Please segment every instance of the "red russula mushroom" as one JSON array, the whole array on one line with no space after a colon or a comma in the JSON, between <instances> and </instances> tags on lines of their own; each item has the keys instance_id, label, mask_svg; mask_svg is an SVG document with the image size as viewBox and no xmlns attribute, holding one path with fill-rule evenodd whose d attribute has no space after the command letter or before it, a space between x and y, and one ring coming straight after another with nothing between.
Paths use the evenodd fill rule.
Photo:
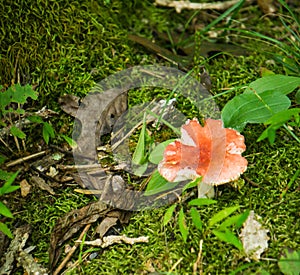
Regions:
<instances>
[{"instance_id":1,"label":"red russula mushroom","mask_svg":"<svg viewBox=\"0 0 300 275\"><path fill-rule=\"evenodd\" d=\"M245 151L246 147L244 141L244 137L234 129L224 128L221 120L207 119L203 127L199 124L198 119L189 120L181 128L181 141L177 140L169 144L164 151L163 159L158 167L159 173L170 182L186 180L193 180L198 177L202 176L202 182L206 184L215 185L223 184L237 179L247 169L247 160L240 155Z\"/></svg>"}]
</instances>

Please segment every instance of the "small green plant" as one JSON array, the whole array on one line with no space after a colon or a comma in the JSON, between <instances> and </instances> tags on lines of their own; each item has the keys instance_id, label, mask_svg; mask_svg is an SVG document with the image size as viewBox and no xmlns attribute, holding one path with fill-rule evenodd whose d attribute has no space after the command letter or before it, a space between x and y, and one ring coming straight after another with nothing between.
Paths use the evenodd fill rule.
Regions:
<instances>
[{"instance_id":1,"label":"small green plant","mask_svg":"<svg viewBox=\"0 0 300 275\"><path fill-rule=\"evenodd\" d=\"M42 133L44 141L48 144L50 139L54 139L56 135L57 136L53 127L50 123L44 121L40 116L36 115L31 115L27 114L23 108L23 105L28 102L26 101L30 98L35 101L38 97L38 93L34 91L30 85L21 86L20 84L16 84L11 86L6 90L0 93L0 126L4 129L8 129L7 134L11 134L19 151L21 150L18 139L22 140L24 150L26 149L24 140L25 142L26 134L22 129L25 120L22 118L26 118L28 121L42 125ZM70 138L64 135L60 135L71 147L76 146L75 142ZM13 151L7 143L0 137L0 140L12 153ZM4 90L2 86L0 86L0 90Z\"/></svg>"},{"instance_id":2,"label":"small green plant","mask_svg":"<svg viewBox=\"0 0 300 275\"><path fill-rule=\"evenodd\" d=\"M204 223L201 219L199 212L197 209L205 206L218 203L216 200L202 198L198 198L189 201L186 208L179 204L174 204L169 207L166 211L163 220L163 225L165 226L171 221L176 209L176 208L180 207L178 214L178 224L180 232L185 243L188 237L189 231L189 227L186 222L188 216L190 216L192 221L193 226L203 234L203 236L207 236L211 232L219 239L234 246L242 251L243 249L242 244L234 232L236 230L240 228L249 215L249 211L247 210L243 213L232 216L230 216L231 214L240 208L240 206L234 206L225 208L213 215L208 221Z\"/></svg>"},{"instance_id":3,"label":"small green plant","mask_svg":"<svg viewBox=\"0 0 300 275\"><path fill-rule=\"evenodd\" d=\"M249 84L246 88L243 94L236 96L224 106L222 113L222 117L225 127L230 127L242 132L247 123L262 123L269 127L258 137L258 142L268 137L269 143L274 144L277 129L283 126L293 138L300 143L300 139L289 129L294 128L299 129L300 124L299 119L300 108L293 108L289 109L292 101L286 96L294 91L300 84L300 77L287 76L274 74L263 77Z\"/></svg>"},{"instance_id":4,"label":"small green plant","mask_svg":"<svg viewBox=\"0 0 300 275\"><path fill-rule=\"evenodd\" d=\"M16 178L18 174L18 171L10 176L0 188L0 196L13 192L20 188L20 186L12 185ZM7 207L7 206L0 201L0 215L4 216L8 218L13 218L13 216L11 212ZM0 230L9 237L11 238L13 237L12 233L6 224L2 222L0 222ZM4 174L4 177L7 177L8 174L4 171L0 170L1 178L2 179Z\"/></svg>"},{"instance_id":5,"label":"small green plant","mask_svg":"<svg viewBox=\"0 0 300 275\"><path fill-rule=\"evenodd\" d=\"M29 98L36 100L38 96L36 92L32 88L30 85L22 86L19 83L14 85L10 86L7 90L3 91L3 86L0 86L0 90L2 90L0 94L0 126L8 128L8 134L11 134L14 138L15 143L19 151L21 150L18 139L21 139L23 144L25 150L25 146L24 139L26 138L26 134L21 130L22 124L21 119L25 112L23 108L23 104L25 104ZM8 148L13 151L5 141L0 137L1 142ZM18 122L13 122L17 119ZM16 126L18 123L18 127Z\"/></svg>"},{"instance_id":6,"label":"small green plant","mask_svg":"<svg viewBox=\"0 0 300 275\"><path fill-rule=\"evenodd\" d=\"M278 263L280 269L283 274L288 275L298 275L300 271L300 252L299 250L297 251L290 249L285 249L284 253L281 257Z\"/></svg>"}]
</instances>

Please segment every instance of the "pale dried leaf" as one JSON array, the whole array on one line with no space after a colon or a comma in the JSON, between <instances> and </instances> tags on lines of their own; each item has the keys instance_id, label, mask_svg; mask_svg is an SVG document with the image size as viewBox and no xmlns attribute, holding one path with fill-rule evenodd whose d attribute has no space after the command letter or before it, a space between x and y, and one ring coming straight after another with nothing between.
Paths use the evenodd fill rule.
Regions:
<instances>
[{"instance_id":1,"label":"pale dried leaf","mask_svg":"<svg viewBox=\"0 0 300 275\"><path fill-rule=\"evenodd\" d=\"M250 213L247 219L244 224L244 226L240 234L240 237L242 241L244 249L245 252L248 257L247 260L252 259L256 261L260 259L261 254L268 248L268 243L269 237L266 235L268 234L269 230L264 228L258 220L262 218L261 217L255 214L254 211L250 211Z\"/></svg>"},{"instance_id":2,"label":"pale dried leaf","mask_svg":"<svg viewBox=\"0 0 300 275\"><path fill-rule=\"evenodd\" d=\"M30 192L31 186L27 181L28 180L24 179L20 182L21 195L22 197L26 197Z\"/></svg>"}]
</instances>

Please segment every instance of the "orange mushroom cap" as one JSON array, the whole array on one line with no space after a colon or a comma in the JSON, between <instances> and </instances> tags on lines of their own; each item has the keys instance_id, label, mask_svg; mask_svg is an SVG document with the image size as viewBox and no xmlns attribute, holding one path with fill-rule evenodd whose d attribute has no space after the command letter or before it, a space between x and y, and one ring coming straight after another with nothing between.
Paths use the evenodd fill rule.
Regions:
<instances>
[{"instance_id":1,"label":"orange mushroom cap","mask_svg":"<svg viewBox=\"0 0 300 275\"><path fill-rule=\"evenodd\" d=\"M187 180L193 180L198 177L202 176L202 182L213 185L223 184L238 179L240 175L247 169L247 160L241 155L246 149L244 138L240 133L233 129L228 128L224 128L221 120L207 119L203 127L199 124L198 120L194 118L193 120L188 120L181 128L181 140L177 140L169 144L165 149L163 159L158 166L159 173L166 179L171 182Z\"/></svg>"}]
</instances>

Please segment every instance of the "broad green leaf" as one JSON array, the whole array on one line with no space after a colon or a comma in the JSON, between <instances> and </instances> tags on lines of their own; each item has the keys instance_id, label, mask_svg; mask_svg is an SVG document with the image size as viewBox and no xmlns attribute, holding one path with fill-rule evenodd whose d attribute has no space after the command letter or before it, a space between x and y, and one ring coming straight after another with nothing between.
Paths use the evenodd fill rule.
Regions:
<instances>
[{"instance_id":1,"label":"broad green leaf","mask_svg":"<svg viewBox=\"0 0 300 275\"><path fill-rule=\"evenodd\" d=\"M17 186L13 185L14 186L8 186L10 187L6 188L5 193L6 194L13 192L19 189L20 187L21 186Z\"/></svg>"},{"instance_id":2,"label":"broad green leaf","mask_svg":"<svg viewBox=\"0 0 300 275\"><path fill-rule=\"evenodd\" d=\"M13 238L13 235L9 228L8 229L7 225L1 222L0 223L0 231L1 231L10 238Z\"/></svg>"},{"instance_id":3,"label":"broad green leaf","mask_svg":"<svg viewBox=\"0 0 300 275\"><path fill-rule=\"evenodd\" d=\"M200 218L200 214L199 213L195 207L192 207L190 210L190 214L192 218L192 220L196 228L200 231L202 231L202 222Z\"/></svg>"},{"instance_id":4,"label":"broad green leaf","mask_svg":"<svg viewBox=\"0 0 300 275\"><path fill-rule=\"evenodd\" d=\"M236 230L237 229L243 225L243 224L246 220L250 212L250 210L246 210L244 213L236 215L232 217L228 217L223 223L222 222L218 229L220 230L224 230L227 226L228 227L232 225L235 225Z\"/></svg>"},{"instance_id":5,"label":"broad green leaf","mask_svg":"<svg viewBox=\"0 0 300 275\"><path fill-rule=\"evenodd\" d=\"M188 189L196 187L201 181L202 179L202 177L198 177L200 178L197 178L193 181L190 182L186 184L182 190L182 192L186 191Z\"/></svg>"},{"instance_id":6,"label":"broad green leaf","mask_svg":"<svg viewBox=\"0 0 300 275\"><path fill-rule=\"evenodd\" d=\"M173 215L175 209L177 205L175 204L174 204L170 206L166 211L164 215L163 221L163 225L166 226L170 221Z\"/></svg>"},{"instance_id":7,"label":"broad green leaf","mask_svg":"<svg viewBox=\"0 0 300 275\"><path fill-rule=\"evenodd\" d=\"M156 169L152 175L147 185L144 195L147 196L153 195L155 194L174 189L178 184L178 181L177 183L169 182L164 178L160 175L160 174Z\"/></svg>"},{"instance_id":8,"label":"broad green leaf","mask_svg":"<svg viewBox=\"0 0 300 275\"><path fill-rule=\"evenodd\" d=\"M0 214L7 217L12 218L13 216L11 212L6 206L7 205L4 205L0 200Z\"/></svg>"},{"instance_id":9,"label":"broad green leaf","mask_svg":"<svg viewBox=\"0 0 300 275\"><path fill-rule=\"evenodd\" d=\"M73 149L77 148L77 144L75 140L67 136L62 134L61 137L65 138L64 139L72 149Z\"/></svg>"},{"instance_id":10,"label":"broad green leaf","mask_svg":"<svg viewBox=\"0 0 300 275\"><path fill-rule=\"evenodd\" d=\"M24 115L25 114L25 110L20 108L13 111L15 112L15 113L19 115Z\"/></svg>"},{"instance_id":11,"label":"broad green leaf","mask_svg":"<svg viewBox=\"0 0 300 275\"><path fill-rule=\"evenodd\" d=\"M253 90L259 94L260 94L267 91L271 91L280 93L284 95L286 95L290 93L296 89L300 84L300 77L289 76L276 74L277 75L271 75L260 78L253 82L249 84L249 85L245 91L244 94L252 94Z\"/></svg>"},{"instance_id":12,"label":"broad green leaf","mask_svg":"<svg viewBox=\"0 0 300 275\"><path fill-rule=\"evenodd\" d=\"M277 113L267 120L264 124L269 125L267 124L271 124L268 128L263 131L263 132L257 140L258 142L268 137L270 144L273 144L275 140L276 134L276 130L282 126L288 121L292 119L294 116L296 121L299 118L300 108L293 108L287 110L281 111Z\"/></svg>"},{"instance_id":13,"label":"broad green leaf","mask_svg":"<svg viewBox=\"0 0 300 275\"><path fill-rule=\"evenodd\" d=\"M17 127L16 126L12 126L10 129L11 134L16 137L22 139L26 138L26 134L21 130Z\"/></svg>"},{"instance_id":14,"label":"broad green leaf","mask_svg":"<svg viewBox=\"0 0 300 275\"><path fill-rule=\"evenodd\" d=\"M53 128L49 123L45 122L43 124L43 130L42 132L44 140L48 145L50 137L53 138L55 137L55 133Z\"/></svg>"},{"instance_id":15,"label":"broad green leaf","mask_svg":"<svg viewBox=\"0 0 300 275\"><path fill-rule=\"evenodd\" d=\"M247 123L264 123L271 117L275 114L281 111L288 109L291 103L288 97L281 93L277 91L266 91L259 94L260 95L253 93L243 94L235 97L225 105L222 111L222 118L225 127L233 128L240 132L243 130Z\"/></svg>"},{"instance_id":16,"label":"broad green leaf","mask_svg":"<svg viewBox=\"0 0 300 275\"><path fill-rule=\"evenodd\" d=\"M179 229L181 233L182 237L184 241L185 242L186 242L188 235L188 228L186 224L184 212L182 207L179 212L178 223L179 225Z\"/></svg>"},{"instance_id":17,"label":"broad green leaf","mask_svg":"<svg viewBox=\"0 0 300 275\"><path fill-rule=\"evenodd\" d=\"M266 68L262 67L261 66L260 70L262 77L271 76L269 75L274 75L276 74L272 71Z\"/></svg>"},{"instance_id":18,"label":"broad green leaf","mask_svg":"<svg viewBox=\"0 0 300 275\"><path fill-rule=\"evenodd\" d=\"M38 95L38 93L34 91L30 85L28 84L24 86L22 86L18 83L9 88L8 90L10 89L12 90L11 95L11 102L14 102L22 104L26 103L27 98L29 98L29 97L35 100L37 99Z\"/></svg>"},{"instance_id":19,"label":"broad green leaf","mask_svg":"<svg viewBox=\"0 0 300 275\"><path fill-rule=\"evenodd\" d=\"M300 269L300 251L295 251L286 249L284 253L285 255L281 257L278 263L280 269L283 274L288 275L299 275Z\"/></svg>"},{"instance_id":20,"label":"broad green leaf","mask_svg":"<svg viewBox=\"0 0 300 275\"><path fill-rule=\"evenodd\" d=\"M257 140L257 142L261 141L267 138L268 138L268 139L271 145L272 144L275 142L276 134L276 130L281 126L276 127L270 126L268 128L264 130L262 134L261 134Z\"/></svg>"},{"instance_id":21,"label":"broad green leaf","mask_svg":"<svg viewBox=\"0 0 300 275\"><path fill-rule=\"evenodd\" d=\"M168 140L158 144L152 151L149 156L149 161L155 164L157 164L162 161L163 157L163 155L164 151L168 144L169 144L174 141L175 141L175 139L171 139L169 140Z\"/></svg>"},{"instance_id":22,"label":"broad green leaf","mask_svg":"<svg viewBox=\"0 0 300 275\"><path fill-rule=\"evenodd\" d=\"M16 172L9 177L4 184L0 189L0 195L6 194L6 190L10 187L11 187L12 184L16 178L19 172L18 171Z\"/></svg>"},{"instance_id":23,"label":"broad green leaf","mask_svg":"<svg viewBox=\"0 0 300 275\"><path fill-rule=\"evenodd\" d=\"M239 209L240 206L238 205L236 206L228 207L220 211L213 216L209 221L209 225L210 227L222 220L229 216L230 215L238 209Z\"/></svg>"},{"instance_id":24,"label":"broad green leaf","mask_svg":"<svg viewBox=\"0 0 300 275\"><path fill-rule=\"evenodd\" d=\"M132 157L132 163L137 165L142 164L146 161L146 114L144 114L144 116L142 128L140 133L139 138L136 149L135 150Z\"/></svg>"},{"instance_id":25,"label":"broad green leaf","mask_svg":"<svg viewBox=\"0 0 300 275\"><path fill-rule=\"evenodd\" d=\"M265 122L266 125L271 124L275 125L277 124L282 125L288 121L294 116L297 116L300 112L300 108L292 108L287 110L281 111L275 114Z\"/></svg>"},{"instance_id":26,"label":"broad green leaf","mask_svg":"<svg viewBox=\"0 0 300 275\"><path fill-rule=\"evenodd\" d=\"M243 246L238 237L227 228L226 227L224 231L213 230L214 235L220 239L221 240L228 243L233 245L241 251L243 250Z\"/></svg>"},{"instance_id":27,"label":"broad green leaf","mask_svg":"<svg viewBox=\"0 0 300 275\"><path fill-rule=\"evenodd\" d=\"M196 198L198 199L194 199L190 201L189 201L188 205L193 206L200 206L214 204L218 202L215 200L204 198Z\"/></svg>"},{"instance_id":28,"label":"broad green leaf","mask_svg":"<svg viewBox=\"0 0 300 275\"><path fill-rule=\"evenodd\" d=\"M11 103L11 95L12 91L9 89L5 90L7 91L1 92L0 90L0 109L3 113L5 112L5 108Z\"/></svg>"},{"instance_id":29,"label":"broad green leaf","mask_svg":"<svg viewBox=\"0 0 300 275\"><path fill-rule=\"evenodd\" d=\"M300 104L300 89L296 92L295 99L296 103L299 104Z\"/></svg>"},{"instance_id":30,"label":"broad green leaf","mask_svg":"<svg viewBox=\"0 0 300 275\"><path fill-rule=\"evenodd\" d=\"M146 163L145 163L138 165L134 165L133 163L133 168L132 166L135 175L140 177L144 174L147 169L148 165L147 161Z\"/></svg>"},{"instance_id":31,"label":"broad green leaf","mask_svg":"<svg viewBox=\"0 0 300 275\"><path fill-rule=\"evenodd\" d=\"M29 116L27 119L34 123L39 123L40 124L44 123L43 119L39 116Z\"/></svg>"}]
</instances>

